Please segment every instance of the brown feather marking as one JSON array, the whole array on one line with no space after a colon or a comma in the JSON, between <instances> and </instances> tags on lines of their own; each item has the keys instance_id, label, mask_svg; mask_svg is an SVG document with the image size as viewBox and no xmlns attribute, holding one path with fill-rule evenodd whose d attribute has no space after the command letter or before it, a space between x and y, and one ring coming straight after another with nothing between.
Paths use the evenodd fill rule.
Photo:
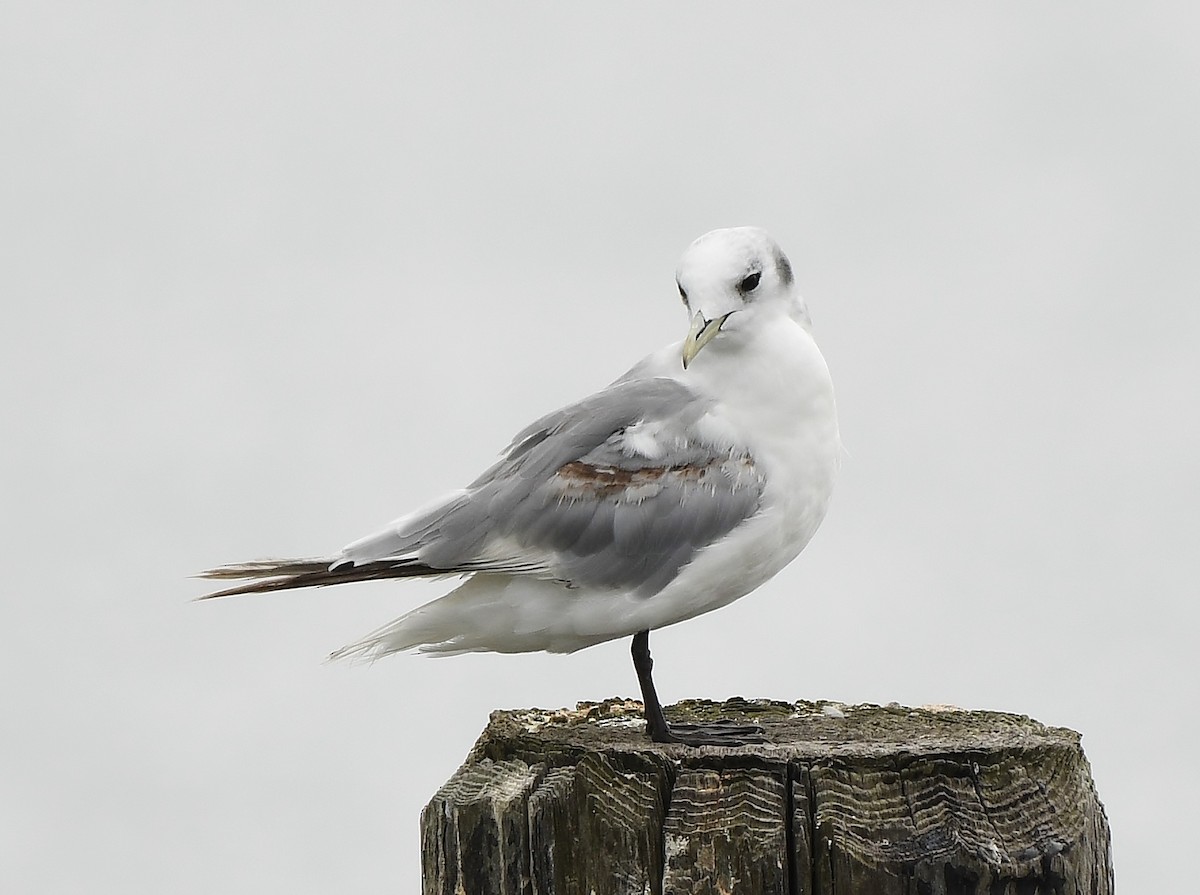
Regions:
<instances>
[{"instance_id":1,"label":"brown feather marking","mask_svg":"<svg viewBox=\"0 0 1200 895\"><path fill-rule=\"evenodd\" d=\"M709 467L692 464L684 464L672 466L645 467L633 470L607 466L598 466L579 461L573 461L559 468L556 473L568 490L594 493L599 497L610 497L624 490L653 483L670 474L699 481L704 477Z\"/></svg>"}]
</instances>

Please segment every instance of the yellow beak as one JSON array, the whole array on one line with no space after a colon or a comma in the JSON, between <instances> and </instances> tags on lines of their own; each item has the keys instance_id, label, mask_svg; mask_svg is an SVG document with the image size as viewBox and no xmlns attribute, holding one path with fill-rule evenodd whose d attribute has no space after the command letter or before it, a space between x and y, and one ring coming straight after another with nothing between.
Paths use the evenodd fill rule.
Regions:
<instances>
[{"instance_id":1,"label":"yellow beak","mask_svg":"<svg viewBox=\"0 0 1200 895\"><path fill-rule=\"evenodd\" d=\"M727 319L733 312L728 313L711 320L705 318L703 314L698 312L693 318L687 335L683 343L682 352L683 367L686 369L703 347L714 339Z\"/></svg>"}]
</instances>

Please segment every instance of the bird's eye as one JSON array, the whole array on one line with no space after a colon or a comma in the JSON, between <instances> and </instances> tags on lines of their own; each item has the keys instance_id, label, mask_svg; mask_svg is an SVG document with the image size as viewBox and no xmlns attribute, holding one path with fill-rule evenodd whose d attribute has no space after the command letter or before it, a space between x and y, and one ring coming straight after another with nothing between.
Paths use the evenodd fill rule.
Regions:
<instances>
[{"instance_id":1,"label":"bird's eye","mask_svg":"<svg viewBox=\"0 0 1200 895\"><path fill-rule=\"evenodd\" d=\"M761 276L761 272L754 272L745 277L738 285L738 289L743 292L750 292L756 289L760 282Z\"/></svg>"},{"instance_id":2,"label":"bird's eye","mask_svg":"<svg viewBox=\"0 0 1200 895\"><path fill-rule=\"evenodd\" d=\"M682 300L686 306L688 302L688 296L686 291L681 285L677 283L677 287Z\"/></svg>"}]
</instances>

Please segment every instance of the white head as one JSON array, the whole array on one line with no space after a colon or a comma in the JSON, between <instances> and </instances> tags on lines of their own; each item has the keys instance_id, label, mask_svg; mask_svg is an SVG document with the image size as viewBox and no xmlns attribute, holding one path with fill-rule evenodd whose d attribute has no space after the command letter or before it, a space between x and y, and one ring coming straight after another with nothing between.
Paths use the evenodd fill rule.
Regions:
<instances>
[{"instance_id":1,"label":"white head","mask_svg":"<svg viewBox=\"0 0 1200 895\"><path fill-rule=\"evenodd\" d=\"M692 326L682 348L685 369L702 348L722 333L732 334L752 329L760 318L783 314L808 327L808 310L795 287L791 266L778 244L763 229L752 227L713 230L695 240L684 253L677 267L676 279L680 294L692 318Z\"/></svg>"}]
</instances>

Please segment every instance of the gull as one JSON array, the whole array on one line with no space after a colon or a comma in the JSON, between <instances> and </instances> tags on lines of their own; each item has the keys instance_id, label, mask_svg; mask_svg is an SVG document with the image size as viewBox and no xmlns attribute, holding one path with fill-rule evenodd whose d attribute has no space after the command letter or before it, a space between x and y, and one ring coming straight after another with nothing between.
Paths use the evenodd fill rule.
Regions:
<instances>
[{"instance_id":1,"label":"gull","mask_svg":"<svg viewBox=\"0 0 1200 895\"><path fill-rule=\"evenodd\" d=\"M205 578L249 580L201 599L380 579L464 576L459 586L332 655L372 659L403 650L439 655L472 652L569 652L632 635L631 653L642 694L648 736L653 741L697 746L762 740L758 728L729 724L669 725L652 681L649 632L725 606L757 588L791 562L811 540L828 509L841 452L832 382L826 363L813 338L810 316L784 252L762 228L741 227L707 232L686 249L676 269L676 284L691 323L684 339L646 357L607 388L540 418L518 433L496 463L468 485L327 556L314 559L259 561L223 566L201 574Z\"/></svg>"}]
</instances>

